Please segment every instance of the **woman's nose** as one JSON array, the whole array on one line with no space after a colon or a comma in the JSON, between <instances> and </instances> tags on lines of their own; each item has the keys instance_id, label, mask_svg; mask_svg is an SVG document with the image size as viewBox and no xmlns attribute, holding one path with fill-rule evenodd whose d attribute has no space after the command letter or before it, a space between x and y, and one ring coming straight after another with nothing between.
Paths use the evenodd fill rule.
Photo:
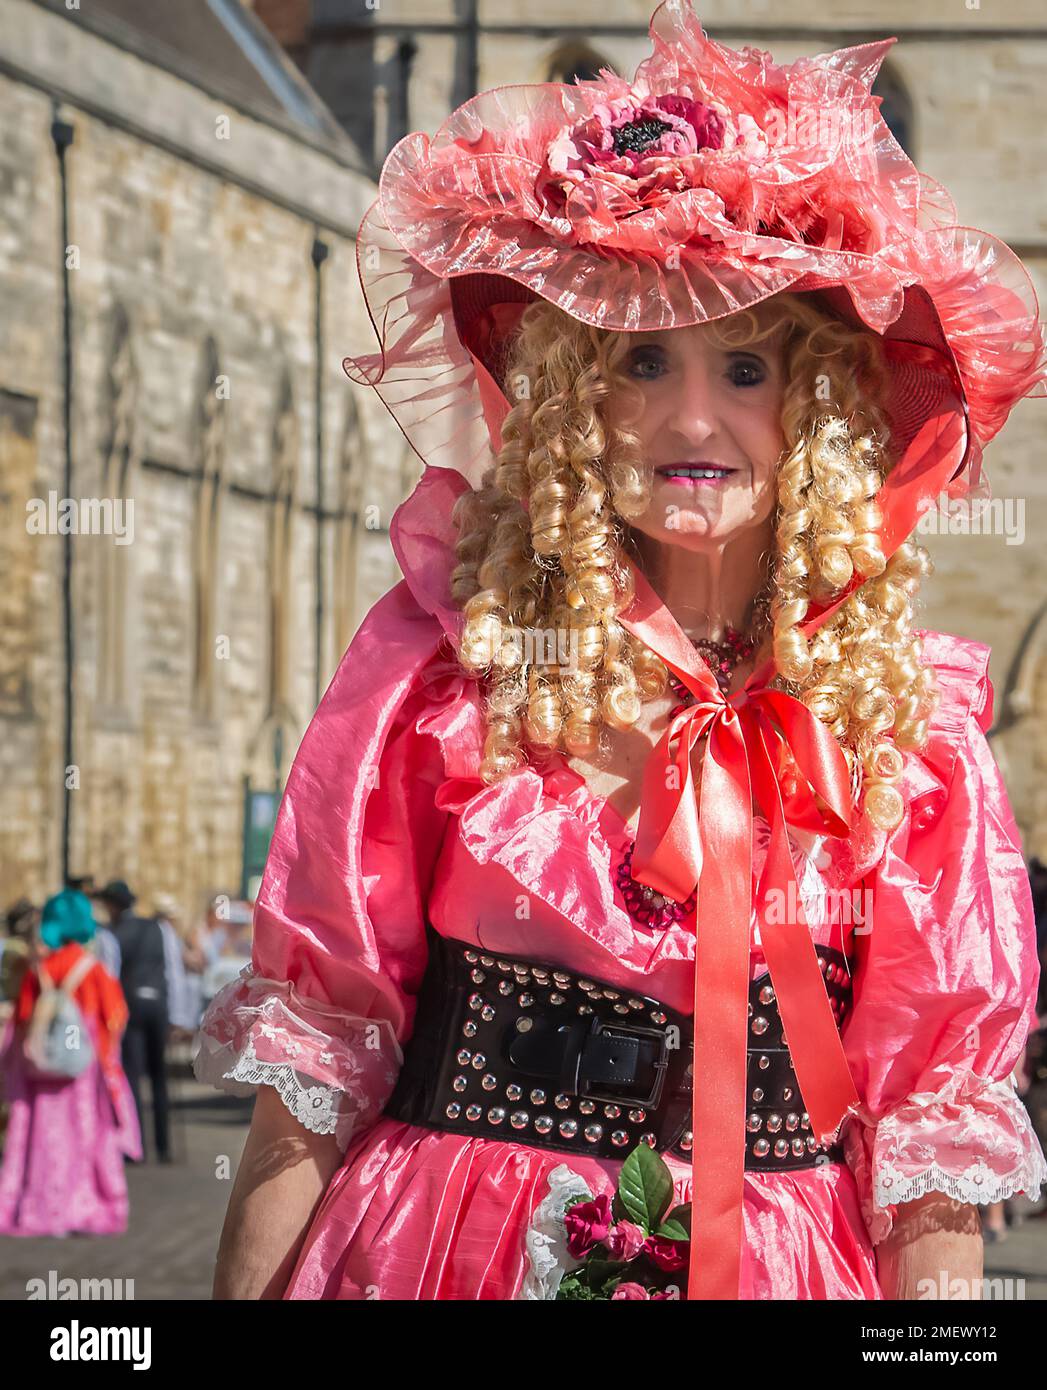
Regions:
<instances>
[{"instance_id":1,"label":"woman's nose","mask_svg":"<svg viewBox=\"0 0 1047 1390\"><path fill-rule=\"evenodd\" d=\"M683 372L678 397L674 405L669 422L670 426L683 440L692 445L701 444L717 431L717 417L714 392L707 365L699 359L690 361Z\"/></svg>"}]
</instances>

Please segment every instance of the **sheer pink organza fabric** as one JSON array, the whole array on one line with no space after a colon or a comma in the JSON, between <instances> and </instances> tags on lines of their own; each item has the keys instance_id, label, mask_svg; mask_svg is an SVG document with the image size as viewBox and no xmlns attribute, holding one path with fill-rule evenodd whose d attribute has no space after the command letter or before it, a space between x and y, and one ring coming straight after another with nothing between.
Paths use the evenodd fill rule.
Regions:
<instances>
[{"instance_id":1,"label":"sheer pink organza fabric","mask_svg":"<svg viewBox=\"0 0 1047 1390\"><path fill-rule=\"evenodd\" d=\"M377 1116L391 1088L397 1054L380 1041L381 1062L364 1054L366 1020L406 1042L426 958L424 924L489 951L531 955L690 1010L694 942L679 924L659 934L632 923L612 884L629 832L615 812L565 765L523 770L490 788L477 775L482 729L475 685L463 676L445 639L457 622L433 560L447 497L462 481L435 473L426 478L393 538L410 577L376 605L344 659L304 739L290 776L256 910L253 969L205 1019L199 1075L237 1081L237 1039L256 1040L267 991L281 1022L266 1060L299 1070L301 1088L320 1085L330 1093L325 1126L349 1146L308 1235L286 1295L291 1298L513 1298L522 1293L528 1228L554 1169L566 1162L598 1190L613 1185L615 1164L427 1131ZM889 1229L893 1204L932 1186L977 1201L1040 1188L1047 1166L1024 1111L1008 1084L1031 1024L1037 973L1031 901L1017 830L983 732L992 713L986 646L927 631L924 652L937 668L944 696L926 752L905 757L909 814L889 837L865 827L846 842L794 841L793 852L815 937L837 945L856 891L873 929L856 937L855 1000L842 1036L863 1109L844 1129L848 1161L789 1175L746 1174L744 1297L879 1298L873 1246ZM753 871L759 872L766 840L757 823ZM689 1170L677 1164L680 1196L686 1196ZM757 938L753 939L753 974L764 969Z\"/></svg>"}]
</instances>

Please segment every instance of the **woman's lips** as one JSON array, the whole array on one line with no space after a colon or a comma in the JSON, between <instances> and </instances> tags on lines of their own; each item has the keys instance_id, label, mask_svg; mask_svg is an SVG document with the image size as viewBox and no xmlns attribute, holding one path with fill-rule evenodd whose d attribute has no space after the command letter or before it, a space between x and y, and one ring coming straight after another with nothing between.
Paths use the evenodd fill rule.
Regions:
<instances>
[{"instance_id":1,"label":"woman's lips","mask_svg":"<svg viewBox=\"0 0 1047 1390\"><path fill-rule=\"evenodd\" d=\"M659 467L655 471L657 476L664 481L678 486L699 487L714 487L723 484L735 475L738 470L715 464L674 464Z\"/></svg>"}]
</instances>

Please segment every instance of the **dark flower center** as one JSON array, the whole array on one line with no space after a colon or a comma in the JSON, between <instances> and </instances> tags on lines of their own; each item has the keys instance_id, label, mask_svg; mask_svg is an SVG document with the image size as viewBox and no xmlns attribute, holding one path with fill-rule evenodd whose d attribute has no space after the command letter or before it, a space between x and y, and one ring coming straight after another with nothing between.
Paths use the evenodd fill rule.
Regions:
<instances>
[{"instance_id":1,"label":"dark flower center","mask_svg":"<svg viewBox=\"0 0 1047 1390\"><path fill-rule=\"evenodd\" d=\"M671 128L670 124L655 118L642 118L621 126L614 132L613 143L615 154L620 155L626 150L641 153L657 141L663 132Z\"/></svg>"}]
</instances>

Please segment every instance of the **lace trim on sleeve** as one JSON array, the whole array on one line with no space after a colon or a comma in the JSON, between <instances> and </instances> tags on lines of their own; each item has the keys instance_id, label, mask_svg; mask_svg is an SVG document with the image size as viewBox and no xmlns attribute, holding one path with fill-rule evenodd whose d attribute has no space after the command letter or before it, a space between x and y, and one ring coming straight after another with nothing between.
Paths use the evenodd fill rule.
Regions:
<instances>
[{"instance_id":1,"label":"lace trim on sleeve","mask_svg":"<svg viewBox=\"0 0 1047 1390\"><path fill-rule=\"evenodd\" d=\"M965 1204L988 1204L1022 1193L1034 1199L1047 1178L1047 1161L1012 1078L993 1082L970 1072L956 1072L939 1092L914 1093L874 1124L848 1123L843 1133L846 1156L858 1183L864 1213L873 1243L879 1243L892 1229L895 1206L936 1190Z\"/></svg>"},{"instance_id":2,"label":"lace trim on sleeve","mask_svg":"<svg viewBox=\"0 0 1047 1390\"><path fill-rule=\"evenodd\" d=\"M299 995L292 984L256 975L249 965L213 998L201 1023L193 1066L196 1079L238 1097L248 1095L259 1085L272 1085L291 1114L313 1133L334 1135L343 1154L353 1136L376 1122L394 1086L402 1063L402 1054L391 1025L385 1020L367 1019Z\"/></svg>"}]
</instances>

